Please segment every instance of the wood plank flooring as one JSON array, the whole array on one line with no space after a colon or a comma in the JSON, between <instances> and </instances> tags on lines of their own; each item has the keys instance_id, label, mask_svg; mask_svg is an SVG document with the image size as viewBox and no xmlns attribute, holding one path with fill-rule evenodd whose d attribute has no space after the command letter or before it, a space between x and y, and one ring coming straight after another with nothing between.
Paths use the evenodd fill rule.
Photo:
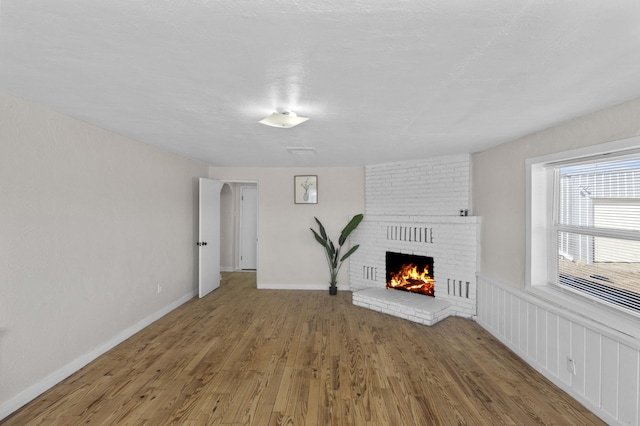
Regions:
<instances>
[{"instance_id":1,"label":"wood plank flooring","mask_svg":"<svg viewBox=\"0 0 640 426\"><path fill-rule=\"evenodd\" d=\"M330 297L327 291L256 290L254 273L225 273L220 288L204 298L190 301L105 354L3 421L2 425L106 425L119 424L152 425L476 425L603 425L603 422L536 372L474 322L451 317L430 328L352 305L349 291Z\"/></svg>"}]
</instances>

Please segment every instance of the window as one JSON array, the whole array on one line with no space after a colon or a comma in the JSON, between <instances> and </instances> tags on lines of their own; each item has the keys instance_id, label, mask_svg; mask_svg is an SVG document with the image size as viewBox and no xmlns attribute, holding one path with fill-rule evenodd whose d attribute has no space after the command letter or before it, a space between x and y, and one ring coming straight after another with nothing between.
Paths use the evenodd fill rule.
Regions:
<instances>
[{"instance_id":1,"label":"window","mask_svg":"<svg viewBox=\"0 0 640 426\"><path fill-rule=\"evenodd\" d=\"M527 208L528 214L528 282L530 286L553 286L564 291L617 309L640 314L640 151L636 148L571 156L579 153L560 154L527 162L529 195Z\"/></svg>"},{"instance_id":2,"label":"window","mask_svg":"<svg viewBox=\"0 0 640 426\"><path fill-rule=\"evenodd\" d=\"M557 194L554 204L554 233L550 243L556 247L557 261L554 273L554 280L556 284L618 306L640 312L640 157L625 158L602 161L590 161L583 164L559 166L554 167L554 186Z\"/></svg>"}]
</instances>

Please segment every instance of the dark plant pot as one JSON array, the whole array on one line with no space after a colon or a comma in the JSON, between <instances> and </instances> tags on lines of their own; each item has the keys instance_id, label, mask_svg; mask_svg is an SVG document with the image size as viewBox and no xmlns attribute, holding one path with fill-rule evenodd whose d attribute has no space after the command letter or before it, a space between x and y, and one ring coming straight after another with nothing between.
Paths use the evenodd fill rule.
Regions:
<instances>
[{"instance_id":1,"label":"dark plant pot","mask_svg":"<svg viewBox=\"0 0 640 426\"><path fill-rule=\"evenodd\" d=\"M336 295L337 293L337 286L330 286L329 289L329 294L332 295Z\"/></svg>"}]
</instances>

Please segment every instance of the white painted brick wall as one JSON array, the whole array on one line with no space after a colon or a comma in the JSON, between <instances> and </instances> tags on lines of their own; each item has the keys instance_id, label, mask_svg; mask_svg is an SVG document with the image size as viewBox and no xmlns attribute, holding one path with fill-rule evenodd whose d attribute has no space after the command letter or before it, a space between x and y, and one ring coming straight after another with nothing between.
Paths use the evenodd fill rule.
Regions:
<instances>
[{"instance_id":1,"label":"white painted brick wall","mask_svg":"<svg viewBox=\"0 0 640 426\"><path fill-rule=\"evenodd\" d=\"M435 297L446 300L454 306L454 310L457 315L470 317L475 315L476 285L476 275L479 259L477 255L479 224L479 217L412 217L410 222L407 217L373 216L368 215L351 237L351 244L360 244L360 249L353 254L350 261L350 286L353 291L369 288L386 288L386 260L385 255L387 251L433 257L434 263ZM390 240L387 231L388 226L408 228L418 227L432 229L433 237L432 242L400 240Z\"/></svg>"},{"instance_id":2,"label":"white painted brick wall","mask_svg":"<svg viewBox=\"0 0 640 426\"><path fill-rule=\"evenodd\" d=\"M418 213L423 216L458 215L460 209L470 209L470 155L449 156L406 162L398 162L367 166L365 170L365 185L366 203L365 210L368 215L410 215Z\"/></svg>"},{"instance_id":3,"label":"white painted brick wall","mask_svg":"<svg viewBox=\"0 0 640 426\"><path fill-rule=\"evenodd\" d=\"M453 315L471 317L476 315L476 274L479 264L478 252L479 218L470 216L460 218L459 211L470 208L470 155L460 155L423 160L366 166L365 177L366 204L365 219L351 237L351 244L360 244L360 248L350 259L350 288L354 291L369 288L386 288L385 255L388 251L434 257L435 298L451 303Z\"/></svg>"}]
</instances>

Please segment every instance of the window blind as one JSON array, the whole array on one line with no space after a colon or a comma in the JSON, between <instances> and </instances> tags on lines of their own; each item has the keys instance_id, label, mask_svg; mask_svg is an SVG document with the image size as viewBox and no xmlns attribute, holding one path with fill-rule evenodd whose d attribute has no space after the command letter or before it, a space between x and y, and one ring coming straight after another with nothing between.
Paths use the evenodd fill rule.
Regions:
<instances>
[{"instance_id":1,"label":"window blind","mask_svg":"<svg viewBox=\"0 0 640 426\"><path fill-rule=\"evenodd\" d=\"M628 309L640 312L640 157L636 154L617 159L596 160L579 164L555 165L556 185L554 211L555 238L553 242L556 246L557 260L552 263L557 265L556 284Z\"/></svg>"}]
</instances>

